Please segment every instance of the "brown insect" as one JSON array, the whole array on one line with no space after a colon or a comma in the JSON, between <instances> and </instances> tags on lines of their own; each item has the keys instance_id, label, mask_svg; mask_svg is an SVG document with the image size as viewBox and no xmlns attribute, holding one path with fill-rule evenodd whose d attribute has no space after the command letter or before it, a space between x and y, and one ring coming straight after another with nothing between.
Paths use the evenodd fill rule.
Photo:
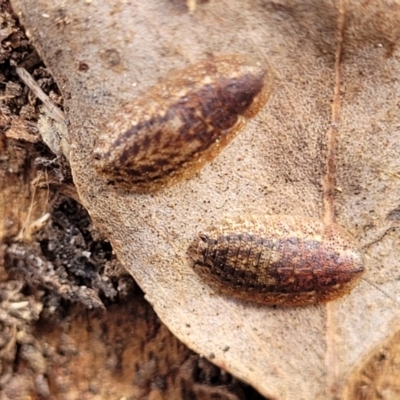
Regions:
<instances>
[{"instance_id":1,"label":"brown insect","mask_svg":"<svg viewBox=\"0 0 400 400\"><path fill-rule=\"evenodd\" d=\"M199 234L199 239L190 251L195 267L207 281L224 293L244 299L271 305L279 304L287 306L304 305L332 300L346 293L354 286L364 269L363 255L358 249L352 236L342 228L334 224L326 226L322 221L305 217L281 215L273 215L260 217L238 218L224 221L218 226Z\"/></svg>"},{"instance_id":2,"label":"brown insect","mask_svg":"<svg viewBox=\"0 0 400 400\"><path fill-rule=\"evenodd\" d=\"M255 116L268 100L272 89L272 79L262 64L254 59L237 55L213 57L175 73L166 78L121 109L109 123L100 137L94 152L94 165L99 173L114 182L120 183L127 188L139 191L150 191L174 183L183 178L188 177L217 155L235 136L243 127L247 118Z\"/></svg>"}]
</instances>

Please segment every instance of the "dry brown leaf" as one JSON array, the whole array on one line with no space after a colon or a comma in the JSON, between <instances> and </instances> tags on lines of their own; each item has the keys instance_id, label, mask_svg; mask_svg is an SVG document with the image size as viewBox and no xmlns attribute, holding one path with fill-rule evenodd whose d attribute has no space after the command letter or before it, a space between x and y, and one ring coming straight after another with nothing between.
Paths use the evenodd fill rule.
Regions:
<instances>
[{"instance_id":1,"label":"dry brown leaf","mask_svg":"<svg viewBox=\"0 0 400 400\"><path fill-rule=\"evenodd\" d=\"M400 1L360 1L217 1L199 2L189 11L185 1L165 0L99 2L95 1L39 1L35 3L13 0L13 4L42 56L62 90L72 138L71 166L81 199L98 225L104 228L120 259L145 292L147 298L171 331L190 347L254 386L266 396L281 399L323 399L346 398L347 377L366 360L371 353L398 331L400 322L399 237L400 177L400 54L398 46L400 33ZM269 103L245 129L216 159L193 178L154 194L132 194L115 190L97 176L89 160L103 125L122 104L142 93L169 72L203 59L210 54L246 54L266 60L276 77L275 90ZM300 308L272 308L230 299L214 292L200 280L186 260L187 249L197 232L226 216L252 213L305 215L330 220L330 197L323 194L331 139L337 142L336 167L336 188L334 208L338 223L355 235L366 252L367 271L362 282L348 296L325 305Z\"/></svg>"}]
</instances>

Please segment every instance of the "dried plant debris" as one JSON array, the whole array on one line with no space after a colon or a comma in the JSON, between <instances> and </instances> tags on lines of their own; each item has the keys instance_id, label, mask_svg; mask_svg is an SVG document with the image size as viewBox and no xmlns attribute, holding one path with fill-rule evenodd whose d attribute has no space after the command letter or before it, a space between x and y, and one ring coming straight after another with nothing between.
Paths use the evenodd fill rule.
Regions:
<instances>
[{"instance_id":1,"label":"dried plant debris","mask_svg":"<svg viewBox=\"0 0 400 400\"><path fill-rule=\"evenodd\" d=\"M14 280L0 283L0 390L9 382L13 373L13 363L19 350L26 348L35 342L32 332L32 323L38 320L43 307L40 298L40 292L35 295L23 293L23 282Z\"/></svg>"},{"instance_id":2,"label":"dried plant debris","mask_svg":"<svg viewBox=\"0 0 400 400\"><path fill-rule=\"evenodd\" d=\"M39 134L39 128L44 129L43 126L38 126L38 121L42 113L42 107L41 102L28 86L20 78L17 73L17 66L27 71L39 89L44 92L55 105L62 108L62 97L58 88L49 72L40 59L36 51L31 45L23 30L14 15L8 2L0 1L0 132L5 134L9 138L24 142L35 143L40 145L37 149L41 155L37 162L38 166L52 162L51 169L62 183L72 181L67 162L60 157L56 157L42 144L42 140Z\"/></svg>"},{"instance_id":3,"label":"dried plant debris","mask_svg":"<svg viewBox=\"0 0 400 400\"><path fill-rule=\"evenodd\" d=\"M93 230L90 219L86 211L72 199L62 198L53 208L50 218L46 226L35 234L33 243L25 243L19 242L13 243L7 248L6 263L6 270L13 275L20 276L32 286L47 289L53 294L63 299L84 304L87 308L104 308L105 304L116 299L120 290L126 293L129 280L113 255L111 246L107 241L101 240ZM122 274L123 278L120 286L119 278Z\"/></svg>"},{"instance_id":4,"label":"dried plant debris","mask_svg":"<svg viewBox=\"0 0 400 400\"><path fill-rule=\"evenodd\" d=\"M183 399L204 399L243 400L247 399L252 400L261 400L265 398L260 395L253 389L232 376L232 375L212 364L204 358L196 355L191 355L180 368L181 388L181 394Z\"/></svg>"},{"instance_id":5,"label":"dried plant debris","mask_svg":"<svg viewBox=\"0 0 400 400\"><path fill-rule=\"evenodd\" d=\"M20 27L12 12L10 4L5 1L1 1L0 6L0 65L11 60L19 61L19 57L25 58L26 54L22 54L29 48L32 49L24 32Z\"/></svg>"}]
</instances>

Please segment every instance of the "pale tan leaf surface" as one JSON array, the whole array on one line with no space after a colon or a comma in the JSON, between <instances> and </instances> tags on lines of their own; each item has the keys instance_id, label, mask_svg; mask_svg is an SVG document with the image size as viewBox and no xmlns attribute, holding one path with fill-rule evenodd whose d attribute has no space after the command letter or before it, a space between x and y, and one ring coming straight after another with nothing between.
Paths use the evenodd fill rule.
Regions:
<instances>
[{"instance_id":1,"label":"pale tan leaf surface","mask_svg":"<svg viewBox=\"0 0 400 400\"><path fill-rule=\"evenodd\" d=\"M63 92L72 142L71 165L81 199L95 220L106 232L121 261L132 274L163 321L187 345L251 384L266 396L281 399L314 399L343 398L348 376L366 360L369 354L395 332L400 323L399 301L400 295L399 265L400 149L400 55L398 47L400 32L400 1L365 2L297 1L219 1L199 2L190 14L185 1L107 2L36 2L35 6L19 0L13 0L14 6ZM90 157L103 125L123 103L142 93L169 72L199 61L213 54L246 54L264 59L275 75L275 90L268 104L215 160L191 179L152 195L127 193L106 185L91 166ZM304 215L330 220L330 199L323 195L323 183L327 168L328 141L333 138L337 143L334 208L338 223L350 231L366 250L367 270L363 280L348 296L327 305L298 308L272 308L230 299L212 291L192 270L186 256L188 247L199 231L227 216L255 213Z\"/></svg>"}]
</instances>

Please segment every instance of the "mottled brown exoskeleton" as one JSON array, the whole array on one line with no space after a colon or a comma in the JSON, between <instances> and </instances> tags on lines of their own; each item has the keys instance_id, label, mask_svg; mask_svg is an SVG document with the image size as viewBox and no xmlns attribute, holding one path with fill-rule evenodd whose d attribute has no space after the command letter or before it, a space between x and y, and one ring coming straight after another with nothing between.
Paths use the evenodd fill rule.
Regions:
<instances>
[{"instance_id":1,"label":"mottled brown exoskeleton","mask_svg":"<svg viewBox=\"0 0 400 400\"><path fill-rule=\"evenodd\" d=\"M244 299L270 305L282 305L289 306L310 304L332 300L346 293L354 286L364 269L364 259L352 236L342 228L334 224L326 225L320 220L297 216L278 215L250 216L246 218L238 218L222 221L218 226L198 234L199 239L190 250L190 256L194 263L195 269L199 271L205 280L224 293Z\"/></svg>"},{"instance_id":2,"label":"mottled brown exoskeleton","mask_svg":"<svg viewBox=\"0 0 400 400\"><path fill-rule=\"evenodd\" d=\"M236 135L243 127L247 119L255 116L268 100L272 89L272 78L263 64L256 60L238 55L225 55L212 57L170 75L122 108L109 122L99 138L93 157L95 167L99 173L111 181L122 184L125 188L137 191L152 191L172 184L183 178L188 177L217 155Z\"/></svg>"}]
</instances>

